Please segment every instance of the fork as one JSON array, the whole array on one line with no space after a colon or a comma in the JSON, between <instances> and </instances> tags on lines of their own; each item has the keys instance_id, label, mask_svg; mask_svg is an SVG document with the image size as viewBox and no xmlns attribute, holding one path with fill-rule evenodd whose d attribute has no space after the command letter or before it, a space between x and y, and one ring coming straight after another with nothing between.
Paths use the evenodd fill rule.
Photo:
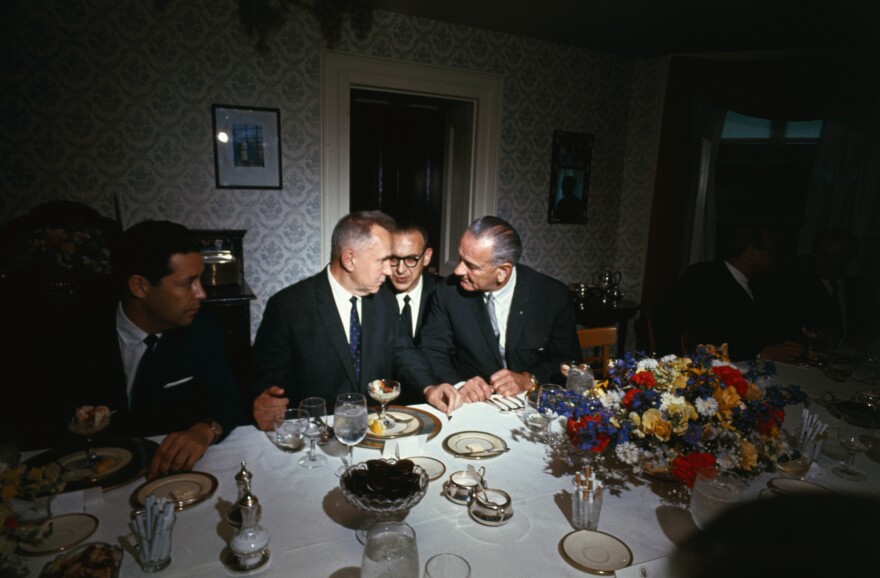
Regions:
<instances>
[{"instance_id":1,"label":"fork","mask_svg":"<svg viewBox=\"0 0 880 578\"><path fill-rule=\"evenodd\" d=\"M497 409L503 414L509 413L512 409L504 404L503 404L492 398L484 400L484 402Z\"/></svg>"},{"instance_id":2,"label":"fork","mask_svg":"<svg viewBox=\"0 0 880 578\"><path fill-rule=\"evenodd\" d=\"M505 406L510 411L518 411L524 409L524 405L520 405L518 399L514 397L496 396L489 398L497 403Z\"/></svg>"}]
</instances>

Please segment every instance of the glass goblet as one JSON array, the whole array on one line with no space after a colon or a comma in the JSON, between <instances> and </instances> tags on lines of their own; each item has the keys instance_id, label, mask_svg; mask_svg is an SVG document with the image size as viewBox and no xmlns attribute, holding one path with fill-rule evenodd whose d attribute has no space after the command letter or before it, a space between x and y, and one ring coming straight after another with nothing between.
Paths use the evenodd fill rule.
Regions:
<instances>
[{"instance_id":1,"label":"glass goblet","mask_svg":"<svg viewBox=\"0 0 880 578\"><path fill-rule=\"evenodd\" d=\"M386 408L387 404L397 398L400 394L401 386L399 382L388 379L378 379L371 382L368 386L368 392L371 398L380 403L381 407L380 413L378 419L386 429L394 426L395 422L387 417L386 412Z\"/></svg>"},{"instance_id":2,"label":"glass goblet","mask_svg":"<svg viewBox=\"0 0 880 578\"><path fill-rule=\"evenodd\" d=\"M733 475L719 471L715 466L701 468L698 472L691 490L690 505L691 514L697 527L704 529L708 523L722 512L741 501L745 485Z\"/></svg>"},{"instance_id":3,"label":"glass goblet","mask_svg":"<svg viewBox=\"0 0 880 578\"><path fill-rule=\"evenodd\" d=\"M316 443L325 435L326 427L321 417L326 414L326 402L321 398L308 398L300 403L300 409L308 414L308 423L304 431L304 435L309 444L307 451L307 455L298 460L298 464L303 467L310 469L316 468L325 464L327 460L326 456L316 453ZM310 408L307 410L303 408Z\"/></svg>"},{"instance_id":4,"label":"glass goblet","mask_svg":"<svg viewBox=\"0 0 880 578\"><path fill-rule=\"evenodd\" d=\"M837 429L837 437L840 444L849 453L846 461L831 470L838 477L852 481L863 481L867 479L866 475L853 466L855 457L858 453L867 451L872 447L875 437L875 423L871 415L866 413L857 413L843 412L840 417Z\"/></svg>"},{"instance_id":5,"label":"glass goblet","mask_svg":"<svg viewBox=\"0 0 880 578\"><path fill-rule=\"evenodd\" d=\"M368 417L366 397L359 393L346 393L337 396L334 414L334 422L333 426L335 435L338 441L348 446L347 459L343 457L343 464L335 473L341 477L353 459L353 446L362 441L366 435L368 424Z\"/></svg>"}]
</instances>

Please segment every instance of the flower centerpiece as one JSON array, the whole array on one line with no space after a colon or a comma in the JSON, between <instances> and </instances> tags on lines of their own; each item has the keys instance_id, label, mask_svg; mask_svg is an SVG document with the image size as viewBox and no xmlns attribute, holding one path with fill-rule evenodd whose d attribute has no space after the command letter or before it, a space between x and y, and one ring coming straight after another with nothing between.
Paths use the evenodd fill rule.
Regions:
<instances>
[{"instance_id":1,"label":"flower centerpiece","mask_svg":"<svg viewBox=\"0 0 880 578\"><path fill-rule=\"evenodd\" d=\"M10 467L0 470L0 570L5 566L15 565L15 560L10 559L19 543L38 545L51 531L51 523L47 533L42 532L41 523L26 523L19 509L22 505L38 499L48 497L61 491L64 487L64 482L56 472L51 472L44 468L31 468L21 465L15 468Z\"/></svg>"},{"instance_id":2,"label":"flower centerpiece","mask_svg":"<svg viewBox=\"0 0 880 578\"><path fill-rule=\"evenodd\" d=\"M775 366L769 362L753 361L745 373L732 364L723 350L710 346L699 346L692 357L665 356L659 359L631 353L609 362L608 378L583 395L568 391L555 401L554 411L567 417L567 432L570 443L581 450L598 453L608 450L638 473L647 468L664 471L690 488L699 469L711 465L749 475L759 474L762 465L773 463L785 451L780 436L785 406L810 402L798 386L766 385L766 381L775 375Z\"/></svg>"}]
</instances>

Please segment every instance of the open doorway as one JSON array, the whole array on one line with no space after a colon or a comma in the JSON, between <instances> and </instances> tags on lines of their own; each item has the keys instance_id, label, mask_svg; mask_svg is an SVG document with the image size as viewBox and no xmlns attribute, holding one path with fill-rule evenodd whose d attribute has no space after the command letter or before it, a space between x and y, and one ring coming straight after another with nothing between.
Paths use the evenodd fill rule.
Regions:
<instances>
[{"instance_id":1,"label":"open doorway","mask_svg":"<svg viewBox=\"0 0 880 578\"><path fill-rule=\"evenodd\" d=\"M470 176L469 155L464 155L448 140L453 139L456 119L474 107L470 102L404 93L359 89L351 89L350 140L350 184L349 203L351 211L379 209L395 218L400 223L416 222L427 229L432 247L436 247L446 223L444 207L453 208L467 198L456 181L462 181L460 173ZM439 271L438 259L428 265L430 270ZM454 213L463 212L459 207Z\"/></svg>"}]
</instances>

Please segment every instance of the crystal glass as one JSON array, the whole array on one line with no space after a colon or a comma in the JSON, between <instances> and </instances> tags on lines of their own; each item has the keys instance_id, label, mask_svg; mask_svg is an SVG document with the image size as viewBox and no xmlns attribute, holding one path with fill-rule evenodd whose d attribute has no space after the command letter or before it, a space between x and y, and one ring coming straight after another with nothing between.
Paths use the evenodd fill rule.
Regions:
<instances>
[{"instance_id":1,"label":"crystal glass","mask_svg":"<svg viewBox=\"0 0 880 578\"><path fill-rule=\"evenodd\" d=\"M442 553L434 556L428 560L425 566L425 571L424 578L469 578L471 575L471 569L469 563L463 557L450 553Z\"/></svg>"},{"instance_id":2,"label":"crystal glass","mask_svg":"<svg viewBox=\"0 0 880 578\"><path fill-rule=\"evenodd\" d=\"M381 409L378 418L386 429L394 426L395 422L387 417L386 412L386 408L387 404L397 398L400 394L401 386L399 382L388 379L378 379L371 382L368 386L368 392L371 398L380 403Z\"/></svg>"},{"instance_id":3,"label":"crystal glass","mask_svg":"<svg viewBox=\"0 0 880 578\"><path fill-rule=\"evenodd\" d=\"M304 445L304 433L307 427L309 419L307 413L299 409L286 408L277 412L275 418L275 424L276 444L281 450L291 453L296 452L302 449Z\"/></svg>"},{"instance_id":4,"label":"crystal glass","mask_svg":"<svg viewBox=\"0 0 880 578\"><path fill-rule=\"evenodd\" d=\"M98 463L100 459L93 446L93 437L109 425L112 412L105 406L96 406L86 405L76 409L75 414L68 426L69 431L85 438L86 447L84 460L77 465L77 467L93 469Z\"/></svg>"},{"instance_id":5,"label":"crystal glass","mask_svg":"<svg viewBox=\"0 0 880 578\"><path fill-rule=\"evenodd\" d=\"M871 415L866 412L862 413L842 412L837 427L837 437L840 444L849 454L847 460L837 467L833 468L832 472L839 477L852 481L865 481L868 476L853 467L856 454L867 451L872 447L876 434L875 429L876 425Z\"/></svg>"},{"instance_id":6,"label":"crystal glass","mask_svg":"<svg viewBox=\"0 0 880 578\"><path fill-rule=\"evenodd\" d=\"M595 380L591 369L589 365L572 361L569 366L566 384L566 389L583 395L595 386Z\"/></svg>"},{"instance_id":7,"label":"crystal glass","mask_svg":"<svg viewBox=\"0 0 880 578\"><path fill-rule=\"evenodd\" d=\"M700 468L691 491L690 504L691 513L697 527L704 529L708 523L722 512L741 501L745 487L742 481L731 474L721 472L715 466Z\"/></svg>"},{"instance_id":8,"label":"crystal glass","mask_svg":"<svg viewBox=\"0 0 880 578\"><path fill-rule=\"evenodd\" d=\"M347 459L343 457L343 465L337 470L336 475L341 476L353 461L353 446L363 440L366 434L368 426L368 417L366 397L359 393L346 393L337 396L334 414L334 422L333 426L335 435L338 441L348 446Z\"/></svg>"},{"instance_id":9,"label":"crystal glass","mask_svg":"<svg viewBox=\"0 0 880 578\"><path fill-rule=\"evenodd\" d=\"M555 410L556 404L560 397L562 389L558 386L554 385L542 385L537 389L527 394L525 399L526 409L519 415L526 426L533 431L540 433L546 432L553 419L558 415Z\"/></svg>"},{"instance_id":10,"label":"crystal glass","mask_svg":"<svg viewBox=\"0 0 880 578\"><path fill-rule=\"evenodd\" d=\"M306 456L302 457L297 463L301 466L310 469L319 467L323 465L328 461L325 455L316 453L316 443L326 435L326 426L322 418L327 414L325 399L318 397L311 397L303 399L300 403L299 409L307 413L309 417L308 424L304 432L304 436L309 444Z\"/></svg>"},{"instance_id":11,"label":"crystal glass","mask_svg":"<svg viewBox=\"0 0 880 578\"><path fill-rule=\"evenodd\" d=\"M408 524L401 522L380 522L373 526L367 535L364 549L360 577L364 578L403 577L417 577L419 573L419 559L415 532Z\"/></svg>"}]
</instances>

